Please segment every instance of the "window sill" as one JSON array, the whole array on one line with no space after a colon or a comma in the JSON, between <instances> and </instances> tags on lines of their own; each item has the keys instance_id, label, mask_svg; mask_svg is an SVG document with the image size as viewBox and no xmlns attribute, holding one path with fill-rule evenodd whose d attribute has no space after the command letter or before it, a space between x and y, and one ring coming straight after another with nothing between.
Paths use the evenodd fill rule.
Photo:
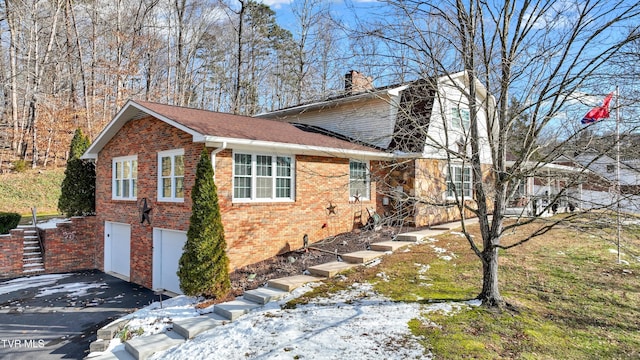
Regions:
<instances>
[{"instance_id":1,"label":"window sill","mask_svg":"<svg viewBox=\"0 0 640 360\"><path fill-rule=\"evenodd\" d=\"M246 199L232 199L232 204L254 204L258 205L271 204L290 204L295 203L295 199L266 199L262 200Z\"/></svg>"}]
</instances>

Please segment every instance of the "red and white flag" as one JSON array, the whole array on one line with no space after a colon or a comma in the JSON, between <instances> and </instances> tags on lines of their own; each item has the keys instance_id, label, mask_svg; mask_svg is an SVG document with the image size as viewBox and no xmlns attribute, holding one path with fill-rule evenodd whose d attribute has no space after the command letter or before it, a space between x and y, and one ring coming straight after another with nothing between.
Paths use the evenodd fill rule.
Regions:
<instances>
[{"instance_id":1,"label":"red and white flag","mask_svg":"<svg viewBox=\"0 0 640 360\"><path fill-rule=\"evenodd\" d=\"M584 117L581 121L582 124L590 124L609 117L609 105L611 100L613 96L613 92L608 95L605 98L602 106L596 107L590 110Z\"/></svg>"}]
</instances>

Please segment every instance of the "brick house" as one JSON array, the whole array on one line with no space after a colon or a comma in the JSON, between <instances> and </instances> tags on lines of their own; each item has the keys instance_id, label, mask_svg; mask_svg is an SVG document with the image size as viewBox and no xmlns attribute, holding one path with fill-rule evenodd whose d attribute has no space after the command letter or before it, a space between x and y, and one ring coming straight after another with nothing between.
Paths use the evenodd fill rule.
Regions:
<instances>
[{"instance_id":1,"label":"brick house","mask_svg":"<svg viewBox=\"0 0 640 360\"><path fill-rule=\"evenodd\" d=\"M478 140L482 174L474 174L468 160L471 154L470 141L469 77L467 71L400 84L375 88L371 79L353 70L345 74L345 88L343 93L323 100L256 115L256 117L306 125L312 128L359 142L395 154L395 161L377 177L379 194L378 198L380 213L416 226L426 226L461 219L456 203L460 198L473 208L473 185L489 179L493 162L490 145L491 129L489 115L496 102L482 84L476 80L477 119L479 126ZM464 216L473 216L470 211Z\"/></svg>"},{"instance_id":2,"label":"brick house","mask_svg":"<svg viewBox=\"0 0 640 360\"><path fill-rule=\"evenodd\" d=\"M98 238L96 242L96 267L150 288L160 288L180 293L176 271L189 224L191 204L190 193L195 180L195 168L203 146L210 150L221 210L231 269L260 261L286 251L301 248L306 233L310 242L350 230L367 220L367 208L376 208L377 184L369 175L382 162L391 159L393 155L370 146L366 146L305 130L295 124L140 101L128 101L92 144L83 157L96 160L96 222ZM142 222L144 208L150 209L149 221Z\"/></svg>"}]
</instances>

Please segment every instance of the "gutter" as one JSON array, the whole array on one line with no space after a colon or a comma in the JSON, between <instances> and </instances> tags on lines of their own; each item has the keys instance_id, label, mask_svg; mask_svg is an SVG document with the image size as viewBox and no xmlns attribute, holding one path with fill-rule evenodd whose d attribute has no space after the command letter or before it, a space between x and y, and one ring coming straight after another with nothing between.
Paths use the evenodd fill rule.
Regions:
<instances>
[{"instance_id":1,"label":"gutter","mask_svg":"<svg viewBox=\"0 0 640 360\"><path fill-rule=\"evenodd\" d=\"M259 140L241 139L227 138L212 136L204 136L202 139L207 146L226 147L233 146L234 148L250 150L257 149L263 150L267 149L275 152L292 153L304 155L314 155L325 156L329 155L337 157L356 157L372 159L394 159L396 155L389 153L374 151L351 149L343 149L321 146L294 144L276 142Z\"/></svg>"}]
</instances>

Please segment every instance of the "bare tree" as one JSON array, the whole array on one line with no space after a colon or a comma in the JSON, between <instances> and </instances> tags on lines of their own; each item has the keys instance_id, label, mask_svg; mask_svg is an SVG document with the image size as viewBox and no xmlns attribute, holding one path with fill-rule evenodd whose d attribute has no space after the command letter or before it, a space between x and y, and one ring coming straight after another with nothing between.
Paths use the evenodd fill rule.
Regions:
<instances>
[{"instance_id":1,"label":"bare tree","mask_svg":"<svg viewBox=\"0 0 640 360\"><path fill-rule=\"evenodd\" d=\"M601 96L613 90L614 84L603 86L601 75L621 49L639 37L640 3L624 1L605 3L594 1L508 1L496 3L473 0L452 0L434 3L409 0L385 2L396 12L392 16L385 14L387 20L371 23L360 35L369 35L404 49L402 62L418 77L448 74L463 69L469 75L466 84L451 83L463 96L453 101L469 108L468 127L462 133L443 122L444 139L426 139L429 146L446 161L451 182L453 164L467 164L471 169L472 197L465 195L464 189L453 187L458 211L463 220L463 231L472 249L482 263L483 283L479 297L487 307L500 307L505 304L498 287L498 252L523 244L568 218L554 218L541 224L536 231L513 243L504 244L501 237L516 226L531 223L565 193L554 194L547 205L538 208L532 216L514 223L505 221L508 204L518 185L564 152L568 143L584 129L564 133L558 119L572 104L572 95L596 89ZM506 160L516 121L524 121L519 127L522 144L513 162ZM466 230L465 219L469 214L479 219L482 239L474 239ZM486 176L486 166L483 160L483 138L488 139L493 176ZM450 109L444 102L439 105L441 119L453 116ZM543 141L550 132L562 137L553 144ZM478 96L483 90L483 83L491 96ZM622 33L618 30L621 26L630 31ZM516 101L520 106L512 108L511 101ZM553 146L542 151L545 145Z\"/></svg>"}]
</instances>

